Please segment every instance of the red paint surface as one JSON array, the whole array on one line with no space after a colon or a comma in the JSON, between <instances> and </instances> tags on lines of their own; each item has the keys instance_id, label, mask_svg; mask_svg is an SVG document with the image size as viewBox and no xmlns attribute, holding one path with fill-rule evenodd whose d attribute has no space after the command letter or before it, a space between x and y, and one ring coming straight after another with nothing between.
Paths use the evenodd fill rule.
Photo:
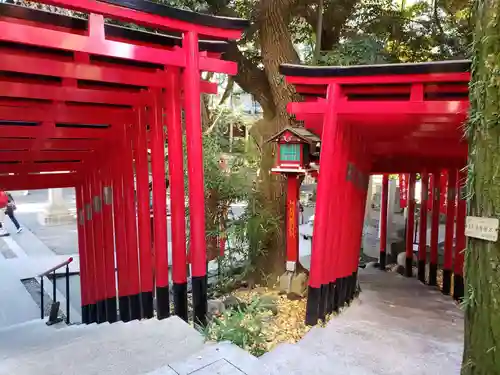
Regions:
<instances>
[{"instance_id":1,"label":"red paint surface","mask_svg":"<svg viewBox=\"0 0 500 375\"><path fill-rule=\"evenodd\" d=\"M101 171L100 175L102 184L101 188L102 214L103 238L104 265L105 269L106 285L106 298L116 298L117 293L116 286L115 263L115 242L113 226L113 201L111 193L112 185L112 175L109 166L105 166Z\"/></svg>"},{"instance_id":2,"label":"red paint surface","mask_svg":"<svg viewBox=\"0 0 500 375\"><path fill-rule=\"evenodd\" d=\"M332 165L332 168L326 168L321 171L321 177L318 182L317 191L317 200L324 203L316 207L312 244L311 263L311 267L309 281L310 286L316 288L320 287L323 281L324 263L326 259L325 255L327 247L330 247L331 251L340 251L339 249L335 249L327 245L328 223L334 224L330 217L330 210L333 206L333 200L329 199L331 182L332 183L335 160L335 149L338 143L338 136L339 128L337 110L335 103L340 96L340 87L334 84L329 86L327 96L331 104L325 114L325 123L331 125L324 128L323 139L323 149L320 156L320 163L323 165ZM336 262L332 262L327 266L332 267L336 267Z\"/></svg>"},{"instance_id":3,"label":"red paint surface","mask_svg":"<svg viewBox=\"0 0 500 375\"><path fill-rule=\"evenodd\" d=\"M147 138L145 109L137 109L136 117L136 121L134 125L135 131L135 136L133 138L136 180L137 202L137 221L140 269L140 288L141 292L152 292L154 287L153 276L153 264L151 246L151 234L150 213L149 200L150 202L149 185L149 172L147 148Z\"/></svg>"},{"instance_id":4,"label":"red paint surface","mask_svg":"<svg viewBox=\"0 0 500 375\"><path fill-rule=\"evenodd\" d=\"M451 270L453 261L453 245L455 225L455 221L456 207L455 203L456 197L457 175L457 170L447 170L448 179L447 190L446 223L445 233L444 256L443 270Z\"/></svg>"},{"instance_id":5,"label":"red paint surface","mask_svg":"<svg viewBox=\"0 0 500 375\"><path fill-rule=\"evenodd\" d=\"M440 172L436 172L432 174L433 195L432 210L431 232L430 253L430 263L437 265L438 261L438 253L439 231L440 205L440 186L439 182L440 178Z\"/></svg>"},{"instance_id":6,"label":"red paint surface","mask_svg":"<svg viewBox=\"0 0 500 375\"><path fill-rule=\"evenodd\" d=\"M155 262L155 277L157 287L164 287L169 285L168 274L168 258L167 247L168 245L166 224L167 226L165 167L165 152L164 148L165 140L165 134L163 128L163 106L161 105L162 97L160 92L155 91L155 99L154 106L148 110L149 122L151 128L150 132L151 142L151 164L153 179L153 189L152 193L153 197L154 230L153 239L153 250Z\"/></svg>"},{"instance_id":7,"label":"red paint surface","mask_svg":"<svg viewBox=\"0 0 500 375\"><path fill-rule=\"evenodd\" d=\"M89 263L86 248L86 235L85 231L86 229L85 224L86 224L84 208L83 186L77 186L75 190L76 196L77 218L78 244L79 253L80 275L81 297L81 303L83 307L91 303L94 303L92 296L91 276L92 269L89 269Z\"/></svg>"},{"instance_id":8,"label":"red paint surface","mask_svg":"<svg viewBox=\"0 0 500 375\"><path fill-rule=\"evenodd\" d=\"M140 291L138 243L136 210L134 182L134 177L132 147L132 139L135 135L131 126L126 126L123 140L122 159L124 196L125 202L125 220L127 251L128 281L128 286L130 294L138 294Z\"/></svg>"},{"instance_id":9,"label":"red paint surface","mask_svg":"<svg viewBox=\"0 0 500 375\"><path fill-rule=\"evenodd\" d=\"M380 227L380 252L386 252L387 240L387 230L388 208L388 203L389 181L389 175L385 174L382 181L382 192L381 203L380 208L381 206Z\"/></svg>"},{"instance_id":10,"label":"red paint surface","mask_svg":"<svg viewBox=\"0 0 500 375\"><path fill-rule=\"evenodd\" d=\"M129 296L128 279L127 254L127 243L125 221L125 208L123 190L123 174L119 164L115 161L112 165L111 169L113 181L112 189L113 197L113 221L115 233L116 258L118 285L118 297Z\"/></svg>"},{"instance_id":11,"label":"red paint surface","mask_svg":"<svg viewBox=\"0 0 500 375\"><path fill-rule=\"evenodd\" d=\"M423 172L421 175L421 207L420 212L419 233L419 237L418 260L426 262L427 246L427 203L429 196L429 176L427 172Z\"/></svg>"},{"instance_id":12,"label":"red paint surface","mask_svg":"<svg viewBox=\"0 0 500 375\"><path fill-rule=\"evenodd\" d=\"M172 236L172 277L174 283L185 283L187 279L186 264L187 264L186 249L185 199L184 190L184 176L181 114L182 102L180 93L181 81L180 71L171 67L167 73L167 83L168 87L165 95L166 115L166 120L168 135L167 141L169 158L168 159L170 183L170 201Z\"/></svg>"},{"instance_id":13,"label":"red paint surface","mask_svg":"<svg viewBox=\"0 0 500 375\"><path fill-rule=\"evenodd\" d=\"M297 262L299 250L298 227L298 197L299 191L298 176L295 174L289 174L286 176L287 184L286 207L286 247L287 261L293 262Z\"/></svg>"},{"instance_id":14,"label":"red paint surface","mask_svg":"<svg viewBox=\"0 0 500 375\"><path fill-rule=\"evenodd\" d=\"M204 189L203 160L202 129L200 113L201 107L199 81L200 69L197 46L198 44L198 34L195 32L189 32L184 35L183 46L188 52L186 59L186 67L184 71L185 103L186 133L188 160L189 211L190 217L190 251L192 272L192 276L199 277L206 275L206 247L205 224Z\"/></svg>"},{"instance_id":15,"label":"red paint surface","mask_svg":"<svg viewBox=\"0 0 500 375\"><path fill-rule=\"evenodd\" d=\"M416 174L411 173L409 177L408 190L407 200L408 200L407 214L406 235L406 258L413 258L413 244L414 240L415 218L415 192Z\"/></svg>"},{"instance_id":16,"label":"red paint surface","mask_svg":"<svg viewBox=\"0 0 500 375\"><path fill-rule=\"evenodd\" d=\"M98 265L99 259L97 254L97 250L95 246L93 216L91 193L92 185L92 181L90 177L83 185L83 195L85 215L85 227L86 257L89 273L89 279L90 299L91 303L95 303L100 300L103 294L102 289L102 284L100 284L100 277L98 273L100 270Z\"/></svg>"},{"instance_id":17,"label":"red paint surface","mask_svg":"<svg viewBox=\"0 0 500 375\"><path fill-rule=\"evenodd\" d=\"M101 194L102 186L98 171L96 170L91 177L90 190L92 217L91 224L92 222L92 227L94 246L94 263L96 274L96 280L98 284L97 293L97 297L100 302L106 299L106 293L107 289L106 282L105 254L103 236L102 204Z\"/></svg>"}]
</instances>

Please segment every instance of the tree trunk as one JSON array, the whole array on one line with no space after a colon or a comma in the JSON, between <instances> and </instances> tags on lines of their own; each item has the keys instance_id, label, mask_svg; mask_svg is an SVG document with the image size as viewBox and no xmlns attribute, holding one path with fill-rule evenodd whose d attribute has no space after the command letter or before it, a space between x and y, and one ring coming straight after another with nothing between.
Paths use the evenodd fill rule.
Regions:
<instances>
[{"instance_id":1,"label":"tree trunk","mask_svg":"<svg viewBox=\"0 0 500 375\"><path fill-rule=\"evenodd\" d=\"M500 218L500 175L497 170L500 163L500 119L498 115L500 108L500 82L497 75L500 70L500 44L498 43L500 8L500 1L476 1L474 6L476 25L474 39L474 55L470 93L471 113L467 133L469 144L469 170L468 185L469 201L468 214L474 216ZM500 375L500 243L469 238L465 258L466 297L464 301L465 313L465 342L462 369L462 375Z\"/></svg>"},{"instance_id":2,"label":"tree trunk","mask_svg":"<svg viewBox=\"0 0 500 375\"><path fill-rule=\"evenodd\" d=\"M285 260L284 223L285 192L282 177L270 173L275 161L275 145L271 143L265 145L263 142L278 131L291 124L291 119L286 109L287 103L299 99L293 86L287 84L279 72L279 66L283 63L299 63L299 58L293 46L291 35L288 27L289 23L290 9L294 4L294 0L261 0L259 20L260 25L259 32L263 63L275 106L272 117L268 113L264 113L264 119L255 125L253 131L262 148L262 156L257 188L266 206L276 217L280 217L282 224L279 233L269 232L263 242L267 251L257 259L257 268L259 276L266 275L266 280L257 280L275 282L277 277L283 273L285 268Z\"/></svg>"}]
</instances>

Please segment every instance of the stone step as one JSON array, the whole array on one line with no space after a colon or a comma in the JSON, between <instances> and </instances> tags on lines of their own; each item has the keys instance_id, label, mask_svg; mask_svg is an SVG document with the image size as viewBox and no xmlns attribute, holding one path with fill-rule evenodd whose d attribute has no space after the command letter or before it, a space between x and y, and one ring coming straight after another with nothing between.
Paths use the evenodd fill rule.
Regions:
<instances>
[{"instance_id":1,"label":"stone step","mask_svg":"<svg viewBox=\"0 0 500 375\"><path fill-rule=\"evenodd\" d=\"M437 339L433 340L430 336L404 330L391 329L388 325L380 325L369 320L353 320L352 316L348 319L333 319L326 328L316 327L311 329L297 345L304 351L327 357L330 361L336 365L340 364L347 369L349 374L400 374L404 373L419 374L435 373L439 374L460 373L460 365L452 371L456 363L460 363L461 351L461 345L457 343L444 342Z\"/></svg>"},{"instance_id":2,"label":"stone step","mask_svg":"<svg viewBox=\"0 0 500 375\"><path fill-rule=\"evenodd\" d=\"M229 342L222 342L218 343L207 343L201 350L182 360L171 363L166 370L173 370L179 375L191 375L211 374L238 375L266 375L263 367L257 358L235 345ZM163 375L162 371L147 375ZM165 374L170 374L166 371Z\"/></svg>"},{"instance_id":3,"label":"stone step","mask_svg":"<svg viewBox=\"0 0 500 375\"><path fill-rule=\"evenodd\" d=\"M204 343L203 337L193 328L176 316L160 321L154 319L114 324L92 328L92 334L84 335L76 338L59 346L52 347L0 362L0 374L33 375L43 374L48 375L137 375L149 372L175 361L185 358L201 349ZM74 331L87 330L80 327Z\"/></svg>"},{"instance_id":4,"label":"stone step","mask_svg":"<svg viewBox=\"0 0 500 375\"><path fill-rule=\"evenodd\" d=\"M50 349L54 350L59 347L67 344L79 338L92 334L98 330L100 334L111 329L120 329L114 326L124 323L119 322L115 323L112 328L109 323L87 325L89 326L81 325L66 326L62 323L62 327L52 326L47 326L43 320L38 320L38 326L34 325L32 331L24 330L18 331L7 340L0 340L0 360L5 359L23 356Z\"/></svg>"},{"instance_id":5,"label":"stone step","mask_svg":"<svg viewBox=\"0 0 500 375\"><path fill-rule=\"evenodd\" d=\"M350 375L359 374L348 371L346 367L341 363L333 363L331 359L321 354L309 351L295 344L284 343L279 345L271 351L260 357L259 361L264 367L267 374L272 375L280 375L284 374L291 375L341 375L348 374Z\"/></svg>"}]
</instances>

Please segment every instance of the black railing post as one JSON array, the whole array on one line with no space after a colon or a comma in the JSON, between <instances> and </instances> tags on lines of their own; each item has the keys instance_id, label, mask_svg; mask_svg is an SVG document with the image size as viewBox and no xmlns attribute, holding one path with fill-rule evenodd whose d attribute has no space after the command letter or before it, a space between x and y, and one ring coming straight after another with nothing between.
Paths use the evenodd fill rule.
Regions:
<instances>
[{"instance_id":1,"label":"black railing post","mask_svg":"<svg viewBox=\"0 0 500 375\"><path fill-rule=\"evenodd\" d=\"M66 324L70 325L70 292L69 273L69 265L66 265Z\"/></svg>"},{"instance_id":2,"label":"black railing post","mask_svg":"<svg viewBox=\"0 0 500 375\"><path fill-rule=\"evenodd\" d=\"M41 312L41 318L43 321L44 317L44 286L43 277L45 276L41 276L40 282L41 288L40 306Z\"/></svg>"},{"instance_id":3,"label":"black railing post","mask_svg":"<svg viewBox=\"0 0 500 375\"><path fill-rule=\"evenodd\" d=\"M44 303L44 285L43 278L46 276L52 275L53 279L53 302L51 307L51 311L48 324L53 324L63 320L59 319L55 315L59 310L60 303L57 303L57 278L56 271L61 268L65 266L66 268L65 272L66 280L66 323L69 324L70 320L70 294L69 271L69 265L73 260L72 256L65 261L51 268L45 272L39 275L40 279L41 291L41 296L40 300L41 308L41 317L43 320L45 316Z\"/></svg>"},{"instance_id":4,"label":"black railing post","mask_svg":"<svg viewBox=\"0 0 500 375\"><path fill-rule=\"evenodd\" d=\"M54 269L53 274L53 302L54 304L57 300L56 299L56 272Z\"/></svg>"}]
</instances>

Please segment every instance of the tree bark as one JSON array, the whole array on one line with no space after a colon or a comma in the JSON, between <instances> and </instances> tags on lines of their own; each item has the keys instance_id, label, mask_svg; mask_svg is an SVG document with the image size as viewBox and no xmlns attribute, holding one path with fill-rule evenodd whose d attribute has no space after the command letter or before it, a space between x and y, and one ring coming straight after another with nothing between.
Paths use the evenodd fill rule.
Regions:
<instances>
[{"instance_id":1,"label":"tree bark","mask_svg":"<svg viewBox=\"0 0 500 375\"><path fill-rule=\"evenodd\" d=\"M474 8L476 24L474 35L474 54L470 94L471 111L469 124L466 131L469 142L469 165L468 188L469 200L468 215L500 218L500 175L497 170L500 163L500 119L498 115L500 108L500 82L497 75L500 70L500 45L497 40L500 30L500 1L475 1ZM464 301L465 313L465 339L462 369L461 375L500 375L500 243L469 238L465 256L466 297Z\"/></svg>"},{"instance_id":2,"label":"tree bark","mask_svg":"<svg viewBox=\"0 0 500 375\"><path fill-rule=\"evenodd\" d=\"M253 131L261 146L262 155L257 187L261 198L273 214L281 219L282 225L278 234L269 232L263 242L267 251L257 259L257 265L258 275L265 275L268 281L274 282L277 276L281 275L285 269L284 221L285 193L282 177L270 173L275 161L275 145L271 143L263 143L272 135L292 123L286 108L288 102L297 101L298 97L293 86L287 84L279 72L279 66L283 63L299 63L299 58L293 46L292 39L288 26L290 21L291 9L295 4L295 0L261 0L259 11L259 39L265 72L275 108L273 115L265 114L264 119L255 125Z\"/></svg>"}]
</instances>

